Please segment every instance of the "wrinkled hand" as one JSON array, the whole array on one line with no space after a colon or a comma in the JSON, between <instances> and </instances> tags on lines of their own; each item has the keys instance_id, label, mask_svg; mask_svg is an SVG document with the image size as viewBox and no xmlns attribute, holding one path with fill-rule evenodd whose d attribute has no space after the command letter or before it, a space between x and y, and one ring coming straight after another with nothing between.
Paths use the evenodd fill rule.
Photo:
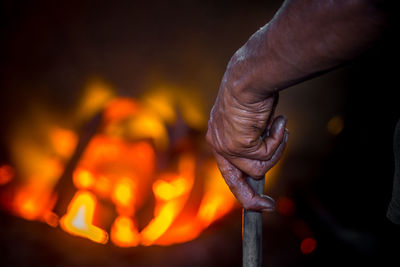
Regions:
<instances>
[{"instance_id":1,"label":"wrinkled hand","mask_svg":"<svg viewBox=\"0 0 400 267\"><path fill-rule=\"evenodd\" d=\"M246 181L244 176L248 175L256 179L262 179L267 171L275 165L281 157L287 142L289 133L285 127L287 120L284 116L273 117L278 98L277 94L272 94L263 98L262 100L249 103L244 103L243 99L234 96L232 90L226 86L223 79L217 99L211 111L206 138L211 145L221 173L232 192L245 209L269 211L274 210L275 206L274 200L268 196L255 194Z\"/></svg>"}]
</instances>

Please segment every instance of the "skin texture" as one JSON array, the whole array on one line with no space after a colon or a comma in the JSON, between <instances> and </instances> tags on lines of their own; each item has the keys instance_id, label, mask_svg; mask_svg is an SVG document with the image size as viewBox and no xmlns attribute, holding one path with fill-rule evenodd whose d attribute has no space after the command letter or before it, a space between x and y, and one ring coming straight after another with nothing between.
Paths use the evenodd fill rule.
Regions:
<instances>
[{"instance_id":1,"label":"skin texture","mask_svg":"<svg viewBox=\"0 0 400 267\"><path fill-rule=\"evenodd\" d=\"M290 86L330 70L354 58L366 50L378 39L386 24L386 19L384 10L385 2L368 0L290 0L285 1L272 20L253 34L247 42L231 58L221 82L218 95L210 114L206 138L212 149L223 177L233 193L245 209L271 211L275 206L273 199L267 196L256 195L245 180L246 174L258 180L263 178L266 172L276 164L282 155L288 140L289 132L285 127L287 120L284 116L273 116L278 100L278 92Z\"/></svg>"}]
</instances>

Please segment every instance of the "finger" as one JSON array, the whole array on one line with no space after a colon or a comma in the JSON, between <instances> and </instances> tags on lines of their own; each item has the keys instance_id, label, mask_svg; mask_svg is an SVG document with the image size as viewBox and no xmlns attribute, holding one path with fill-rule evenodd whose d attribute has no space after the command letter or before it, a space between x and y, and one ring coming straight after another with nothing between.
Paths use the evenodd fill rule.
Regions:
<instances>
[{"instance_id":1,"label":"finger","mask_svg":"<svg viewBox=\"0 0 400 267\"><path fill-rule=\"evenodd\" d=\"M275 208L275 201L271 198L267 196L255 194L255 193L246 181L243 172L238 169L227 160L219 154L215 152L215 157L220 170L223 177L225 181L236 198L242 205L245 209L261 211L273 211Z\"/></svg>"},{"instance_id":2,"label":"finger","mask_svg":"<svg viewBox=\"0 0 400 267\"><path fill-rule=\"evenodd\" d=\"M272 167L276 165L279 160L282 156L284 152L287 145L288 140L289 136L289 132L286 128L285 130L284 137L281 143L271 158L271 159L266 162L265 169L264 169L266 174Z\"/></svg>"},{"instance_id":3,"label":"finger","mask_svg":"<svg viewBox=\"0 0 400 267\"><path fill-rule=\"evenodd\" d=\"M282 141L284 136L286 123L287 123L287 119L284 115L280 115L274 119L266 137L264 139L261 137L257 141L255 145L249 150L242 154L244 157L255 160L265 161L270 159Z\"/></svg>"},{"instance_id":4,"label":"finger","mask_svg":"<svg viewBox=\"0 0 400 267\"><path fill-rule=\"evenodd\" d=\"M271 157L267 160L257 160L241 157L240 159L239 157L229 158L230 162L245 173L252 177L256 179L260 179L264 178L266 172L274 166L282 156L288 140L289 132L286 130L284 130L284 135L281 142Z\"/></svg>"},{"instance_id":5,"label":"finger","mask_svg":"<svg viewBox=\"0 0 400 267\"><path fill-rule=\"evenodd\" d=\"M269 117L267 121L265 132L262 136L263 136L264 139L267 135L268 129L270 129L272 124L275 113L276 108L279 101L279 92L275 92L273 95L274 102L273 103Z\"/></svg>"}]
</instances>

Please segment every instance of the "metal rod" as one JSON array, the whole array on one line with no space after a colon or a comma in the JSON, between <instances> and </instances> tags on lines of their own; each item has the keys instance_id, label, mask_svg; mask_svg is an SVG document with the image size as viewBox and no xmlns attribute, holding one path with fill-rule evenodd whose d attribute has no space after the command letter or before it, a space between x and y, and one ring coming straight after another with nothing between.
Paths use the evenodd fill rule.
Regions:
<instances>
[{"instance_id":1,"label":"metal rod","mask_svg":"<svg viewBox=\"0 0 400 267\"><path fill-rule=\"evenodd\" d=\"M262 267L262 213L260 212L248 210L243 209L242 218L242 254L243 252L242 260L243 258L242 265L244 267ZM252 188L256 194L264 194L264 189L265 179L257 180L250 177L246 177L247 181Z\"/></svg>"}]
</instances>

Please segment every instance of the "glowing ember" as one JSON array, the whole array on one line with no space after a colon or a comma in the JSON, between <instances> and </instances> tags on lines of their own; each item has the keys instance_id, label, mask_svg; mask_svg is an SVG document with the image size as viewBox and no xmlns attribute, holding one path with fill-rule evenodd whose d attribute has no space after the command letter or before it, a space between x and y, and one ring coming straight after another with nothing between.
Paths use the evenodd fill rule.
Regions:
<instances>
[{"instance_id":1,"label":"glowing ember","mask_svg":"<svg viewBox=\"0 0 400 267\"><path fill-rule=\"evenodd\" d=\"M158 208L158 214L155 216L141 233L142 238L141 243L146 246L150 245L162 235L170 226L182 208L183 204L176 200L175 201L171 201L163 205L162 207Z\"/></svg>"},{"instance_id":2,"label":"glowing ember","mask_svg":"<svg viewBox=\"0 0 400 267\"><path fill-rule=\"evenodd\" d=\"M72 131L60 128L56 127L58 128L53 128L50 133L50 140L53 147L53 148L57 154L63 157L67 157L71 156L76 146L78 140L77 135L73 132Z\"/></svg>"},{"instance_id":3,"label":"glowing ember","mask_svg":"<svg viewBox=\"0 0 400 267\"><path fill-rule=\"evenodd\" d=\"M111 222L110 239L115 246L126 247L160 245L169 245L193 240L208 226L234 209L237 203L221 176L216 164L210 155L197 148L196 137L192 138L188 131L177 130L178 134L174 135L175 124L183 117L185 126L200 133L204 129L206 118L196 98L176 89L154 91L144 96L141 102L127 98L114 98L112 88L103 82L97 80L88 85L74 114L75 119L82 122L102 110L103 118L99 132L91 137L84 149L77 147L78 135L73 131L61 128L51 123L40 128L40 132L48 139L45 147L31 140L25 127L21 127L12 143L11 150L20 181L17 186L12 201L12 212L26 219L42 221L54 227L58 225L69 234L82 237L103 244L108 243L108 232L94 225L93 218L98 201L112 203L117 214L101 209L97 211L100 216ZM60 177L72 180L77 191L70 202L65 214L59 214L61 219L52 211L58 198L53 190ZM155 199L153 217L142 229L138 229L138 222L141 218L141 211L151 199ZM0 169L0 185L14 182L15 170L8 165L2 165ZM74 150L81 151L70 171L73 177L67 177L63 172L68 160L75 157ZM195 184L196 175L201 175L202 181Z\"/></svg>"},{"instance_id":4,"label":"glowing ember","mask_svg":"<svg viewBox=\"0 0 400 267\"><path fill-rule=\"evenodd\" d=\"M77 169L79 170L75 170L73 174L73 179L74 185L78 188L82 189L86 189L90 188L94 185L95 181L95 179L92 174L88 171L83 169Z\"/></svg>"},{"instance_id":5,"label":"glowing ember","mask_svg":"<svg viewBox=\"0 0 400 267\"><path fill-rule=\"evenodd\" d=\"M111 229L111 239L114 244L121 247L128 247L137 246L139 243L140 237L137 229L132 219L128 217L120 216L115 219L115 220Z\"/></svg>"},{"instance_id":6,"label":"glowing ember","mask_svg":"<svg viewBox=\"0 0 400 267\"><path fill-rule=\"evenodd\" d=\"M7 165L3 165L1 166L0 167L0 185L2 185L6 184L11 181L14 177L15 173L14 169L11 166Z\"/></svg>"},{"instance_id":7,"label":"glowing ember","mask_svg":"<svg viewBox=\"0 0 400 267\"><path fill-rule=\"evenodd\" d=\"M133 214L134 202L134 198L135 186L133 181L129 178L123 178L119 180L118 180L114 187L111 197L114 203L117 207L120 214L123 213L129 215Z\"/></svg>"},{"instance_id":8,"label":"glowing ember","mask_svg":"<svg viewBox=\"0 0 400 267\"><path fill-rule=\"evenodd\" d=\"M89 192L85 191L78 191L75 195L68 207L67 214L63 216L60 220L60 225L63 230L71 234L87 238L95 242L104 244L108 242L108 236L107 232L98 227L97 227L92 224L95 207L97 202L95 196Z\"/></svg>"},{"instance_id":9,"label":"glowing ember","mask_svg":"<svg viewBox=\"0 0 400 267\"><path fill-rule=\"evenodd\" d=\"M52 194L51 190L45 186L41 183L39 178L33 178L31 182L22 187L19 188L14 199L13 205L14 207L14 212L18 215L28 220L34 220L47 221L47 218L51 217L51 211L54 206L56 200L56 196ZM56 224L54 221L49 224L52 225Z\"/></svg>"},{"instance_id":10,"label":"glowing ember","mask_svg":"<svg viewBox=\"0 0 400 267\"><path fill-rule=\"evenodd\" d=\"M186 179L182 177L178 177L178 178L170 182L168 182L164 180L157 180L153 185L153 191L156 198L162 200L167 201L178 197L182 195L188 191L189 185Z\"/></svg>"}]
</instances>

